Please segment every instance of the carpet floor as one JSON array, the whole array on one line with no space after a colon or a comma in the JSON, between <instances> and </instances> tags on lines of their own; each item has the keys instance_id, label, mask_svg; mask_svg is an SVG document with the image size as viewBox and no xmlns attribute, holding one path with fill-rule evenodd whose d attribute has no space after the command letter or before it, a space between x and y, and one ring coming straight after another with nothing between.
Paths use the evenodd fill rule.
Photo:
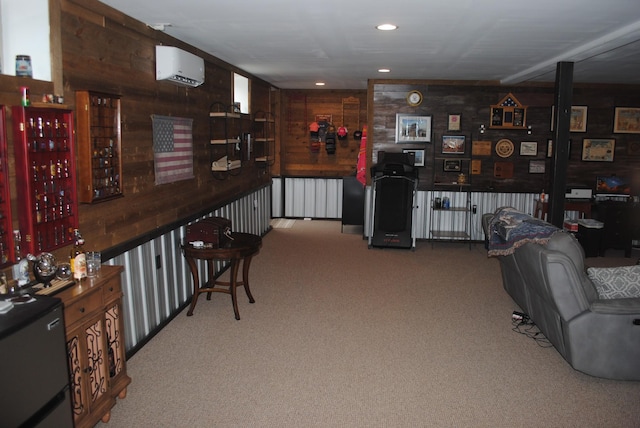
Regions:
<instances>
[{"instance_id":1,"label":"carpet floor","mask_svg":"<svg viewBox=\"0 0 640 428\"><path fill-rule=\"evenodd\" d=\"M118 401L105 428L136 427L591 427L640 427L640 382L623 382L595 378L573 370L552 346L514 330L511 313L518 309L503 289L498 260L488 257L482 245L417 242L416 250L368 248L361 235L341 233L339 221L298 221L274 229L264 237L262 250L251 263L251 291L257 302L250 305L241 289L238 295L241 320L235 321L229 296L215 293L210 301L200 299L192 317L182 312L127 362L132 381L126 398ZM604 265L631 264L636 260L618 258Z\"/></svg>"}]
</instances>

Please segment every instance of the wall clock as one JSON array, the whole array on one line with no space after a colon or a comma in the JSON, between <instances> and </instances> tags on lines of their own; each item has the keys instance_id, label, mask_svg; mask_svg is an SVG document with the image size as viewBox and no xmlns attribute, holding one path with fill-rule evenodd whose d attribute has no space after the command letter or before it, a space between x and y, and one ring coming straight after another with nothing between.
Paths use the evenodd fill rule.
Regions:
<instances>
[{"instance_id":1,"label":"wall clock","mask_svg":"<svg viewBox=\"0 0 640 428\"><path fill-rule=\"evenodd\" d=\"M411 106L415 107L420 105L423 101L423 97L422 93L416 90L411 90L407 95L407 103Z\"/></svg>"}]
</instances>

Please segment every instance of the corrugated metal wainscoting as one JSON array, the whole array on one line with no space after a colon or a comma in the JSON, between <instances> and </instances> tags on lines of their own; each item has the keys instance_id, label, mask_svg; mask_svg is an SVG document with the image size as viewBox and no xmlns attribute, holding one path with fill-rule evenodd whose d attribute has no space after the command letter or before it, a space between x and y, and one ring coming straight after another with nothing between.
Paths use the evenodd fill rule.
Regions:
<instances>
[{"instance_id":1,"label":"corrugated metal wainscoting","mask_svg":"<svg viewBox=\"0 0 640 428\"><path fill-rule=\"evenodd\" d=\"M273 179L272 192L272 217L327 219L342 219L342 197L343 191L341 178L314 178L278 177ZM481 218L484 213L494 212L498 207L509 206L533 215L534 201L538 194L528 193L505 193L471 192L471 206L476 205L476 214L472 214L470 228L472 241L484 241L481 223ZM416 239L429 239L430 210L431 204L436 192L432 191L418 191L416 195L416 218L414 231ZM365 200L365 237L369 236L371 211L371 187L367 185ZM466 203L466 194L458 192L449 192L437 191L439 197L448 196L454 205L463 207ZM464 230L464 216L451 217L453 224L447 225L454 230ZM575 213L567 212L567 216L571 218Z\"/></svg>"},{"instance_id":2,"label":"corrugated metal wainscoting","mask_svg":"<svg viewBox=\"0 0 640 428\"><path fill-rule=\"evenodd\" d=\"M273 178L273 197L272 217L330 219L340 219L342 215L342 201L343 187L342 178L310 178L288 177Z\"/></svg>"},{"instance_id":3,"label":"corrugated metal wainscoting","mask_svg":"<svg viewBox=\"0 0 640 428\"><path fill-rule=\"evenodd\" d=\"M143 342L190 300L193 293L191 273L180 249L181 240L185 235L187 223L151 240L104 262L107 264L124 266L125 270L122 276L123 296L123 311L126 348L128 352ZM270 227L271 190L270 186L265 186L202 217L219 216L231 219L234 231L264 235ZM206 262L200 261L198 266L200 278L206 277ZM220 261L216 265L216 273L220 272L225 266Z\"/></svg>"},{"instance_id":4,"label":"corrugated metal wainscoting","mask_svg":"<svg viewBox=\"0 0 640 428\"><path fill-rule=\"evenodd\" d=\"M534 200L539 195L530 193L505 193L471 192L470 207L476 206L476 214L471 214L470 229L471 241L484 241L481 220L482 214L495 212L497 208L505 206L513 207L523 212L533 214L534 208ZM414 231L416 239L429 239L429 226L431 218L431 206L435 196L442 197L446 196L450 198L452 206L466 206L466 193L459 192L427 191L417 191L415 201L417 207L415 217ZM365 236L369 237L372 211L371 198L371 189L369 185L366 190L365 211ZM446 225L448 230L465 230L465 216L451 216L450 223Z\"/></svg>"}]
</instances>

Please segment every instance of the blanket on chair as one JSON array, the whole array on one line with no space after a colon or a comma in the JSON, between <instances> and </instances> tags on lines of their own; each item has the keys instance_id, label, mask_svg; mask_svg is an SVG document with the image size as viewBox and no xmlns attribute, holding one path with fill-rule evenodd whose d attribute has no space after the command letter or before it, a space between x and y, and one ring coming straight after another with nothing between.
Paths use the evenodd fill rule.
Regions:
<instances>
[{"instance_id":1,"label":"blanket on chair","mask_svg":"<svg viewBox=\"0 0 640 428\"><path fill-rule=\"evenodd\" d=\"M541 244L546 244L553 234L561 230L557 227L546 222L519 211L514 208L506 207L497 209L489 224L489 231L488 256L502 256L511 254L519 247L529 242Z\"/></svg>"}]
</instances>

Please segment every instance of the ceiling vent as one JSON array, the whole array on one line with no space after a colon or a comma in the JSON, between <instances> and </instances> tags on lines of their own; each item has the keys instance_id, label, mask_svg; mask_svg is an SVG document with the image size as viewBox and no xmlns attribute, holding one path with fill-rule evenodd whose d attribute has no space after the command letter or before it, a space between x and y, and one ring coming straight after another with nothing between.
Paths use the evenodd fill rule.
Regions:
<instances>
[{"instance_id":1,"label":"ceiling vent","mask_svg":"<svg viewBox=\"0 0 640 428\"><path fill-rule=\"evenodd\" d=\"M176 47L158 45L156 48L156 80L166 80L181 86L196 87L201 85L205 82L204 64L204 60L197 56Z\"/></svg>"}]
</instances>

